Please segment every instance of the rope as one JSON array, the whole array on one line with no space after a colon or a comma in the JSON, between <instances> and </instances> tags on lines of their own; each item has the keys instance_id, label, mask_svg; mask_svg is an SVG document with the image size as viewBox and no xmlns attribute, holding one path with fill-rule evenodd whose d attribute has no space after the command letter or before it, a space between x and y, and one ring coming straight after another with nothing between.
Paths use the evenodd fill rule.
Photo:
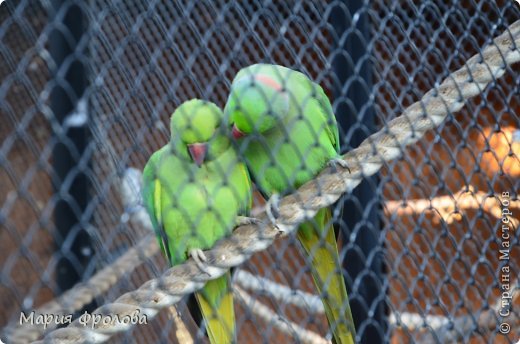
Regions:
<instances>
[{"instance_id":1,"label":"rope","mask_svg":"<svg viewBox=\"0 0 520 344\"><path fill-rule=\"evenodd\" d=\"M140 315L146 315L148 322L161 309L172 305L177 302L184 296L202 288L205 282L219 277L232 267L240 265L254 253L265 249L283 232L288 234L295 231L299 224L314 216L318 210L331 205L343 194L352 190L361 182L362 178L375 174L385 162L397 158L403 154L403 148L418 141L426 132L440 125L448 115L461 109L466 100L481 93L488 84L505 74L507 66L520 61L520 20L514 23L481 52L470 58L464 66L447 77L440 86L427 92L420 101L413 104L404 111L402 115L389 122L387 127L369 137L357 148L342 156L351 169L328 167L315 178L304 185L294 193L283 198L280 203L280 214L274 226L270 224L241 226L236 229L231 237L219 241L213 249L204 252L208 259L207 269L208 273L201 271L191 259L185 263L169 269L161 277L148 281L137 290L124 294L113 303L107 304L97 309L93 314L111 315L119 320L129 319L137 310ZM91 342L96 343L104 342L114 334L129 330L135 323L122 321L112 321L95 324L91 321L83 324L80 317L67 327L50 332L45 338L45 343ZM261 213L259 218L262 222L267 220L266 213Z\"/></svg>"},{"instance_id":2,"label":"rope","mask_svg":"<svg viewBox=\"0 0 520 344\"><path fill-rule=\"evenodd\" d=\"M264 277L258 277L244 270L235 271L233 278L233 283L238 284L243 288L249 290L254 291L256 295L265 295L274 299L281 304L288 305L293 305L303 309L312 314L324 314L325 312L322 301L318 295L311 294L298 289L293 289L287 286L279 284Z\"/></svg>"}]
</instances>

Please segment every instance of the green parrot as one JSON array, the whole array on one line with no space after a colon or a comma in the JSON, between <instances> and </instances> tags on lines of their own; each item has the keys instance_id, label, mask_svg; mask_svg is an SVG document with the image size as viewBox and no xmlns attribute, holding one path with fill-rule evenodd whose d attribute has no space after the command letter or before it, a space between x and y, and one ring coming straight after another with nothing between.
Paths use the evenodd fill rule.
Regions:
<instances>
[{"instance_id":1,"label":"green parrot","mask_svg":"<svg viewBox=\"0 0 520 344\"><path fill-rule=\"evenodd\" d=\"M301 73L282 66L263 64L256 64L240 70L231 84L231 91L224 110L225 115L229 120L235 139L242 138L241 147L243 151L253 180L266 198L270 197L269 204L280 194L299 187L314 177L328 164L335 163L347 168L343 160L339 159L339 134L334 114L329 100L320 86ZM297 232L297 237L311 262L311 270L315 284L321 296L335 343L354 343L355 331L344 280L341 271L335 233L332 224L332 214L330 208L320 210L312 221L302 224Z\"/></svg>"},{"instance_id":2,"label":"green parrot","mask_svg":"<svg viewBox=\"0 0 520 344\"><path fill-rule=\"evenodd\" d=\"M223 124L223 112L215 104L202 100L194 99L181 104L171 116L171 139L168 143L152 155L145 167L143 174L143 200L150 217L162 249L172 266L182 263L191 256L200 268L206 259L202 250L209 249L220 239L230 234L237 223L246 218L238 215L247 215L252 207L252 191L250 178L246 166L240 161ZM196 292L195 296L200 314L193 314L197 321L201 314L206 321L208 337L211 343L218 344L235 342L235 317L231 285L231 276L228 272L217 279L208 282L200 292Z\"/></svg>"}]
</instances>

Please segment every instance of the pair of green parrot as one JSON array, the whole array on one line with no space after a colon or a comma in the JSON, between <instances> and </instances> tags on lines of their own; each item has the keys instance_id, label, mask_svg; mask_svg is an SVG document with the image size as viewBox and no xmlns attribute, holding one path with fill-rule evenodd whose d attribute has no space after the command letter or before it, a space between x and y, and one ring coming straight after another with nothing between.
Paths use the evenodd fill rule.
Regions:
<instances>
[{"instance_id":1,"label":"pair of green parrot","mask_svg":"<svg viewBox=\"0 0 520 344\"><path fill-rule=\"evenodd\" d=\"M273 197L299 187L319 173L329 162L339 162L339 134L330 102L321 87L299 72L278 65L256 64L243 69L235 76L224 112L213 103L196 99L185 102L171 116L171 141L152 155L144 170L143 199L162 248L172 265L180 264L191 256L203 270L202 262L206 259L202 250L209 249L220 239L230 234L235 226L248 220L247 216L252 206L252 186L249 172L265 198ZM326 208L319 211L313 220L302 224L296 234L311 264L311 271L317 289L320 294L335 343L354 343L355 331L340 263L330 208ZM236 331L230 272L207 283L201 291L195 293L199 311L206 321L208 337L213 344L236 342ZM240 158L231 140L237 140L246 162Z\"/></svg>"}]
</instances>

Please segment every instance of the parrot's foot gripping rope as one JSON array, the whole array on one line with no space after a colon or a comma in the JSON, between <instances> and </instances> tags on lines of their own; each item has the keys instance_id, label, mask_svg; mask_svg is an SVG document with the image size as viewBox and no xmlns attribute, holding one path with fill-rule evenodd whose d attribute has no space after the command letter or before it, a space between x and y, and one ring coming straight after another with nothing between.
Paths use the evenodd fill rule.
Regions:
<instances>
[{"instance_id":1,"label":"parrot's foot gripping rope","mask_svg":"<svg viewBox=\"0 0 520 344\"><path fill-rule=\"evenodd\" d=\"M253 217L242 216L238 216L236 220L235 226L237 226L235 228L242 226L253 225L259 225L263 222L258 219Z\"/></svg>"},{"instance_id":2,"label":"parrot's foot gripping rope","mask_svg":"<svg viewBox=\"0 0 520 344\"><path fill-rule=\"evenodd\" d=\"M189 252L189 256L192 257L196 264L199 269L203 272L211 276L209 272L206 268L204 264L207 260L207 258L203 251L200 249L191 249Z\"/></svg>"},{"instance_id":3,"label":"parrot's foot gripping rope","mask_svg":"<svg viewBox=\"0 0 520 344\"><path fill-rule=\"evenodd\" d=\"M283 225L276 222L280 216L280 206L281 198L278 193L273 193L266 203L265 210L267 217L269 220L271 225L279 232L279 236L282 237L288 234L289 230Z\"/></svg>"},{"instance_id":4,"label":"parrot's foot gripping rope","mask_svg":"<svg viewBox=\"0 0 520 344\"><path fill-rule=\"evenodd\" d=\"M339 158L334 158L328 161L327 164L328 167L332 167L334 173L337 172L338 166L338 165L343 168L347 170L348 170L349 173L351 173L351 171L347 162L341 158L337 157Z\"/></svg>"},{"instance_id":5,"label":"parrot's foot gripping rope","mask_svg":"<svg viewBox=\"0 0 520 344\"><path fill-rule=\"evenodd\" d=\"M272 224L276 226L276 221L280 216L280 212L279 208L280 202L280 197L278 193L274 193L268 200L266 203L265 210L268 218Z\"/></svg>"}]
</instances>

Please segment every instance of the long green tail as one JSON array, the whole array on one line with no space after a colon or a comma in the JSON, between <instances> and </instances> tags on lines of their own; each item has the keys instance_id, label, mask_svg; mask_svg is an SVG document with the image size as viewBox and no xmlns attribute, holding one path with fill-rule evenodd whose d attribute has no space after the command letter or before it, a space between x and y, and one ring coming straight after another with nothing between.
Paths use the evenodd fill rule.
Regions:
<instances>
[{"instance_id":1,"label":"long green tail","mask_svg":"<svg viewBox=\"0 0 520 344\"><path fill-rule=\"evenodd\" d=\"M229 271L226 274L217 279L209 281L201 291L195 294L199 307L206 322L207 333L212 344L226 344L236 342L235 333L236 333L235 322L235 316L232 291L230 286L231 282L231 276Z\"/></svg>"},{"instance_id":2,"label":"long green tail","mask_svg":"<svg viewBox=\"0 0 520 344\"><path fill-rule=\"evenodd\" d=\"M322 299L328 321L333 333L333 339L336 344L354 344L355 332L354 324L343 276L339 273L341 266L339 262L339 258L336 240L332 224L326 227L332 216L330 208L325 208L320 210L314 218L320 229L326 231L326 233L318 233L313 223L308 222L301 225L297 233L298 238L306 253L311 259L311 269L315 285ZM320 236L326 239L320 244Z\"/></svg>"}]
</instances>

